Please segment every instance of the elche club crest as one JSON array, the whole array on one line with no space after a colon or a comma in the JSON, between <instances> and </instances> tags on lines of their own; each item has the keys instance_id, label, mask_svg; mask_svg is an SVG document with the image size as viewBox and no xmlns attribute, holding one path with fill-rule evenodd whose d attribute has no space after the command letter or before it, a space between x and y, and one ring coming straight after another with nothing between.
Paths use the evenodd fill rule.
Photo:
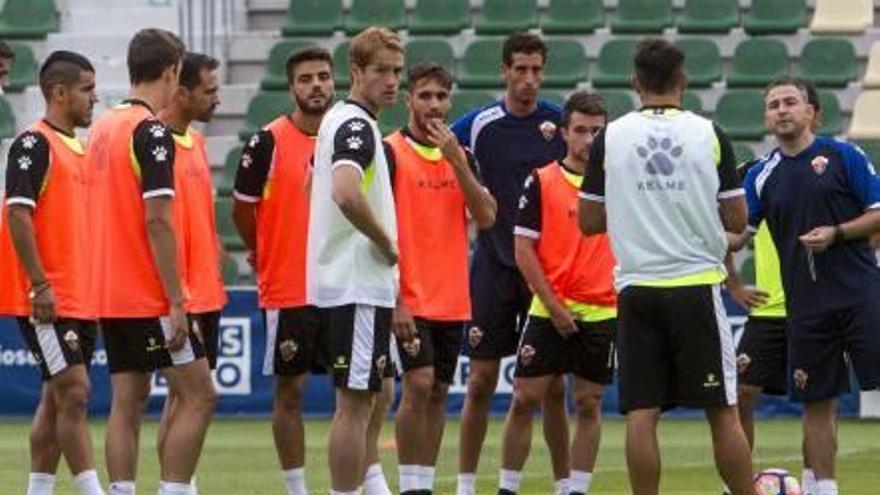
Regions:
<instances>
[{"instance_id":1,"label":"elche club crest","mask_svg":"<svg viewBox=\"0 0 880 495\"><path fill-rule=\"evenodd\" d=\"M811 162L811 166L816 174L820 175L824 174L828 164L828 159L825 157L820 155L815 157Z\"/></svg>"},{"instance_id":2,"label":"elche club crest","mask_svg":"<svg viewBox=\"0 0 880 495\"><path fill-rule=\"evenodd\" d=\"M544 120L538 127L544 139L548 141L552 140L556 133L557 128L556 124L548 120Z\"/></svg>"}]
</instances>

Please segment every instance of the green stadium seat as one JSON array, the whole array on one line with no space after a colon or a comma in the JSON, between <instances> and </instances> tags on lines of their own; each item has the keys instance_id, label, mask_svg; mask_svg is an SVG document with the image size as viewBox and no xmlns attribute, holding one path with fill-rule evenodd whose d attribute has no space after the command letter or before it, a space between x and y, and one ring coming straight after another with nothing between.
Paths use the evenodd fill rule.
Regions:
<instances>
[{"instance_id":1,"label":"green stadium seat","mask_svg":"<svg viewBox=\"0 0 880 495\"><path fill-rule=\"evenodd\" d=\"M749 252L743 262L739 269L739 276L742 282L746 285L754 285L756 281L755 261L753 252Z\"/></svg>"},{"instance_id":2,"label":"green stadium seat","mask_svg":"<svg viewBox=\"0 0 880 495\"><path fill-rule=\"evenodd\" d=\"M217 190L220 196L229 196L233 193L235 179L243 147L241 146L235 146L234 148L230 149L225 158L219 186Z\"/></svg>"},{"instance_id":3,"label":"green stadium seat","mask_svg":"<svg viewBox=\"0 0 880 495\"><path fill-rule=\"evenodd\" d=\"M335 31L343 26L343 8L341 0L291 0L287 10L285 21L281 28L282 35L286 37L307 36L330 36Z\"/></svg>"},{"instance_id":4,"label":"green stadium seat","mask_svg":"<svg viewBox=\"0 0 880 495\"><path fill-rule=\"evenodd\" d=\"M378 123L381 133L386 136L406 125L409 118L409 110L405 103L403 94L400 93L397 102L389 108L385 108L378 114Z\"/></svg>"},{"instance_id":5,"label":"green stadium seat","mask_svg":"<svg viewBox=\"0 0 880 495\"><path fill-rule=\"evenodd\" d=\"M262 92L253 97L248 105L245 116L244 128L239 133L239 137L242 141L246 141L257 131L271 121L281 115L293 113L295 106L289 93L285 91L274 91L272 92Z\"/></svg>"},{"instance_id":6,"label":"green stadium seat","mask_svg":"<svg viewBox=\"0 0 880 495\"><path fill-rule=\"evenodd\" d=\"M633 60L636 49L636 41L631 39L612 39L603 44L599 54L596 73L592 77L592 84L597 87L628 87L633 69Z\"/></svg>"},{"instance_id":7,"label":"green stadium seat","mask_svg":"<svg viewBox=\"0 0 880 495\"><path fill-rule=\"evenodd\" d=\"M408 27L410 34L419 35L455 35L470 26L470 5L469 0L418 0L413 11Z\"/></svg>"},{"instance_id":8,"label":"green stadium seat","mask_svg":"<svg viewBox=\"0 0 880 495\"><path fill-rule=\"evenodd\" d=\"M346 89L350 87L351 83L350 66L350 55L349 51L350 45L350 41L344 41L336 46L333 51L333 75L336 88Z\"/></svg>"},{"instance_id":9,"label":"green stadium seat","mask_svg":"<svg viewBox=\"0 0 880 495\"><path fill-rule=\"evenodd\" d=\"M744 90L731 90L722 95L717 104L714 114L715 120L727 133L732 139L745 140L761 140L765 134L764 111L764 98L761 90Z\"/></svg>"},{"instance_id":10,"label":"green stadium seat","mask_svg":"<svg viewBox=\"0 0 880 495\"><path fill-rule=\"evenodd\" d=\"M479 39L469 44L459 64L457 75L457 80L459 85L464 88L494 88L501 87L503 83L500 72L501 58L503 41L499 39Z\"/></svg>"},{"instance_id":11,"label":"green stadium seat","mask_svg":"<svg viewBox=\"0 0 880 495\"><path fill-rule=\"evenodd\" d=\"M13 92L22 92L27 86L37 84L38 65L32 49L28 45L21 43L14 43L10 42L8 45L15 55L12 65L6 90Z\"/></svg>"},{"instance_id":12,"label":"green stadium seat","mask_svg":"<svg viewBox=\"0 0 880 495\"><path fill-rule=\"evenodd\" d=\"M480 90L468 90L458 90L453 93L452 100L452 106L450 110L448 120L450 123L472 110L486 105L494 101L494 97L491 92Z\"/></svg>"},{"instance_id":13,"label":"green stadium seat","mask_svg":"<svg viewBox=\"0 0 880 495\"><path fill-rule=\"evenodd\" d=\"M787 51L785 46L781 41L767 38L752 38L738 44L733 57L731 72L727 78L728 87L763 87L778 78L789 74L789 64Z\"/></svg>"},{"instance_id":14,"label":"green stadium seat","mask_svg":"<svg viewBox=\"0 0 880 495\"><path fill-rule=\"evenodd\" d=\"M798 75L812 81L818 86L827 87L844 87L857 77L857 66L855 50L851 42L845 39L833 38L813 38L803 48L798 66Z\"/></svg>"},{"instance_id":15,"label":"green stadium seat","mask_svg":"<svg viewBox=\"0 0 880 495\"><path fill-rule=\"evenodd\" d=\"M819 91L819 100L821 108L821 125L816 134L827 136L835 136L841 133L843 125L841 107L839 100L834 92L830 91Z\"/></svg>"},{"instance_id":16,"label":"green stadium seat","mask_svg":"<svg viewBox=\"0 0 880 495\"><path fill-rule=\"evenodd\" d=\"M421 62L433 61L441 64L454 74L455 70L455 57L452 46L445 39L420 39L416 38L405 45L405 62L407 70ZM403 76L405 82L406 76L406 70Z\"/></svg>"},{"instance_id":17,"label":"green stadium seat","mask_svg":"<svg viewBox=\"0 0 880 495\"><path fill-rule=\"evenodd\" d=\"M661 33L663 29L672 25L672 6L670 0L618 0L616 18L612 20L611 29L612 33Z\"/></svg>"},{"instance_id":18,"label":"green stadium seat","mask_svg":"<svg viewBox=\"0 0 880 495\"><path fill-rule=\"evenodd\" d=\"M560 107L564 106L565 102L567 98L567 93L560 91L548 90L544 90L539 93L539 98L543 100L548 101L560 106Z\"/></svg>"},{"instance_id":19,"label":"green stadium seat","mask_svg":"<svg viewBox=\"0 0 880 495\"><path fill-rule=\"evenodd\" d=\"M51 32L57 32L60 27L60 16L55 4L54 0L6 0L0 13L0 38L33 39L43 39Z\"/></svg>"},{"instance_id":20,"label":"green stadium seat","mask_svg":"<svg viewBox=\"0 0 880 495\"><path fill-rule=\"evenodd\" d=\"M677 28L680 33L697 34L726 34L733 28L739 26L739 9L738 0L687 0L681 13L676 22Z\"/></svg>"},{"instance_id":21,"label":"green stadium seat","mask_svg":"<svg viewBox=\"0 0 880 495\"><path fill-rule=\"evenodd\" d=\"M353 0L345 25L345 32L350 36L354 35L371 26L383 26L395 31L402 29L406 27L405 5L404 0Z\"/></svg>"},{"instance_id":22,"label":"green stadium seat","mask_svg":"<svg viewBox=\"0 0 880 495\"><path fill-rule=\"evenodd\" d=\"M788 34L793 33L806 24L807 16L807 8L805 0L752 0L750 8L744 18L743 24L746 32L751 35L772 34Z\"/></svg>"},{"instance_id":23,"label":"green stadium seat","mask_svg":"<svg viewBox=\"0 0 880 495\"><path fill-rule=\"evenodd\" d=\"M609 122L622 116L631 111L635 108L635 102L631 91L627 90L604 89L597 92L604 99L607 113L607 118Z\"/></svg>"},{"instance_id":24,"label":"green stadium seat","mask_svg":"<svg viewBox=\"0 0 880 495\"><path fill-rule=\"evenodd\" d=\"M550 87L573 87L579 83L587 81L588 71L587 55L583 46L580 42L568 39L557 39L547 41L548 49L548 62L544 72L543 85Z\"/></svg>"},{"instance_id":25,"label":"green stadium seat","mask_svg":"<svg viewBox=\"0 0 880 495\"><path fill-rule=\"evenodd\" d=\"M16 121L14 112L8 100L4 97L0 96L0 139L6 139L14 137L16 134Z\"/></svg>"},{"instance_id":26,"label":"green stadium seat","mask_svg":"<svg viewBox=\"0 0 880 495\"><path fill-rule=\"evenodd\" d=\"M880 140L858 140L853 142L858 145L867 157L876 171L878 171L877 167L880 162Z\"/></svg>"},{"instance_id":27,"label":"green stadium seat","mask_svg":"<svg viewBox=\"0 0 880 495\"><path fill-rule=\"evenodd\" d=\"M239 285L240 281L240 276L237 263L231 257L227 256L222 261L222 275L225 286L232 286Z\"/></svg>"},{"instance_id":28,"label":"green stadium seat","mask_svg":"<svg viewBox=\"0 0 880 495\"><path fill-rule=\"evenodd\" d=\"M605 26L605 19L604 6L602 0L551 0L547 10L541 19L541 31L546 34L588 34Z\"/></svg>"},{"instance_id":29,"label":"green stadium seat","mask_svg":"<svg viewBox=\"0 0 880 495\"><path fill-rule=\"evenodd\" d=\"M535 0L484 0L480 11L474 24L477 35L507 35L512 32L523 31L536 27L538 23L538 10Z\"/></svg>"},{"instance_id":30,"label":"green stadium seat","mask_svg":"<svg viewBox=\"0 0 880 495\"><path fill-rule=\"evenodd\" d=\"M676 43L683 51L685 55L685 68L688 78L688 86L697 87L707 87L722 79L722 70L723 66L722 59L718 46L713 40L706 38L690 38L688 39L680 39Z\"/></svg>"},{"instance_id":31,"label":"green stadium seat","mask_svg":"<svg viewBox=\"0 0 880 495\"><path fill-rule=\"evenodd\" d=\"M226 197L218 197L215 201L215 217L218 231L224 246L227 250L234 251L241 251L245 249L245 245L238 233L232 217L232 198Z\"/></svg>"},{"instance_id":32,"label":"green stadium seat","mask_svg":"<svg viewBox=\"0 0 880 495\"><path fill-rule=\"evenodd\" d=\"M285 40L276 43L270 51L266 65L266 69L265 74L261 82L261 89L268 91L273 91L286 90L288 87L288 83L286 71L286 63L291 54L306 48L315 46L312 42L304 41Z\"/></svg>"},{"instance_id":33,"label":"green stadium seat","mask_svg":"<svg viewBox=\"0 0 880 495\"><path fill-rule=\"evenodd\" d=\"M755 154L752 148L748 144L740 142L733 142L734 153L736 158L737 163L743 163L755 159Z\"/></svg>"},{"instance_id":34,"label":"green stadium seat","mask_svg":"<svg viewBox=\"0 0 880 495\"><path fill-rule=\"evenodd\" d=\"M698 93L694 91L686 90L683 95L681 105L682 108L697 114L703 114L704 110L701 97Z\"/></svg>"}]
</instances>

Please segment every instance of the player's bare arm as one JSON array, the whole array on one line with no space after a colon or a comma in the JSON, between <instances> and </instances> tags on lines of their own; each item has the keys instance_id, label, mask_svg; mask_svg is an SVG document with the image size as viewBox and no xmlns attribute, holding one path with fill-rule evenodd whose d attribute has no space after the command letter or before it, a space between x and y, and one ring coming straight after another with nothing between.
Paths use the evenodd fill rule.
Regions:
<instances>
[{"instance_id":1,"label":"player's bare arm","mask_svg":"<svg viewBox=\"0 0 880 495\"><path fill-rule=\"evenodd\" d=\"M397 264L398 256L397 250L390 238L376 219L360 188L362 174L358 168L351 166L339 166L332 171L332 198L348 221L359 231L372 241L391 265Z\"/></svg>"},{"instance_id":2,"label":"player's bare arm","mask_svg":"<svg viewBox=\"0 0 880 495\"><path fill-rule=\"evenodd\" d=\"M554 293L542 269L535 250L535 240L519 235L515 235L514 244L516 263L524 278L537 296L547 308L556 329L565 339L578 331L573 316Z\"/></svg>"},{"instance_id":3,"label":"player's bare arm","mask_svg":"<svg viewBox=\"0 0 880 495\"><path fill-rule=\"evenodd\" d=\"M592 235L605 233L607 229L606 224L606 214L604 204L590 199L580 198L578 204L578 222L581 232L586 235Z\"/></svg>"},{"instance_id":4,"label":"player's bare arm","mask_svg":"<svg viewBox=\"0 0 880 495\"><path fill-rule=\"evenodd\" d=\"M436 119L428 120L427 138L432 145L439 148L444 157L452 166L458 182L464 194L467 209L479 229L489 228L494 224L497 211L497 203L486 188L481 185L469 166L467 156L464 150L459 144L456 137L444 123Z\"/></svg>"},{"instance_id":5,"label":"player's bare arm","mask_svg":"<svg viewBox=\"0 0 880 495\"><path fill-rule=\"evenodd\" d=\"M727 232L739 234L745 231L747 224L748 212L744 196L740 195L738 196L719 199L719 208L722 224Z\"/></svg>"},{"instance_id":6,"label":"player's bare arm","mask_svg":"<svg viewBox=\"0 0 880 495\"><path fill-rule=\"evenodd\" d=\"M172 203L173 199L169 197L156 197L145 200L145 220L148 238L153 256L170 308L169 314L173 328L173 333L167 344L172 351L180 350L186 342L188 327L188 322L184 306L184 300L180 283L176 253L176 240L173 225Z\"/></svg>"},{"instance_id":7,"label":"player's bare arm","mask_svg":"<svg viewBox=\"0 0 880 495\"><path fill-rule=\"evenodd\" d=\"M31 282L31 293L32 315L38 322L45 323L54 321L56 313L55 306L55 297L50 284L46 277L44 269L37 249L32 217L33 213L31 207L24 205L9 205L9 229L17 255Z\"/></svg>"},{"instance_id":8,"label":"player's bare arm","mask_svg":"<svg viewBox=\"0 0 880 495\"><path fill-rule=\"evenodd\" d=\"M250 251L255 251L256 247L256 236L257 224L256 215L258 203L246 202L234 198L232 215L234 224L241 239Z\"/></svg>"},{"instance_id":9,"label":"player's bare arm","mask_svg":"<svg viewBox=\"0 0 880 495\"><path fill-rule=\"evenodd\" d=\"M755 287L745 285L740 278L735 265L732 254L728 252L725 258L724 262L727 273L727 277L725 284L733 300L741 306L747 309L753 308L762 304L766 301L769 296L766 292Z\"/></svg>"},{"instance_id":10,"label":"player's bare arm","mask_svg":"<svg viewBox=\"0 0 880 495\"><path fill-rule=\"evenodd\" d=\"M837 242L869 237L880 231L880 210L871 209L854 219L834 226L823 226L817 227L799 237L800 241L809 249L815 252L820 252L824 251Z\"/></svg>"}]
</instances>

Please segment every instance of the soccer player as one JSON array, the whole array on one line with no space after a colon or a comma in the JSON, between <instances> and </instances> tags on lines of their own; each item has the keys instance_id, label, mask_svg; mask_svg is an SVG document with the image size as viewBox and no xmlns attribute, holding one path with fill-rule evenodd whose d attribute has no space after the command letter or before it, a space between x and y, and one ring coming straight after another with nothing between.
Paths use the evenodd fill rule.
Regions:
<instances>
[{"instance_id":1,"label":"soccer player","mask_svg":"<svg viewBox=\"0 0 880 495\"><path fill-rule=\"evenodd\" d=\"M578 228L577 215L578 192L585 174L593 138L607 122L604 101L596 95L581 91L571 94L563 110L562 134L567 146L567 153L564 159L551 162L533 172L526 181L519 203L514 233L516 263L535 295L518 349L513 398L504 427L499 495L510 495L518 493L522 470L530 450L533 411L540 403L552 381L561 375L572 372L574 401L577 411L577 422L571 448L570 494L586 495L589 491L600 440L601 403L605 387L613 378L616 301L612 278L614 259L606 234L583 236Z\"/></svg>"},{"instance_id":2,"label":"soccer player","mask_svg":"<svg viewBox=\"0 0 880 495\"><path fill-rule=\"evenodd\" d=\"M397 337L392 353L403 380L402 396L396 419L396 436L399 464L400 491L402 495L429 494L433 492L434 472L445 423L447 390L453 378L466 324L471 315L468 281L468 215L472 216L478 229L488 229L494 221L496 205L488 191L479 183L474 158L458 142L445 123L451 105L452 75L438 63L425 62L409 69L406 102L410 112L408 124L384 140L392 170L400 252L400 293L393 319L393 329Z\"/></svg>"},{"instance_id":3,"label":"soccer player","mask_svg":"<svg viewBox=\"0 0 880 495\"><path fill-rule=\"evenodd\" d=\"M223 252L216 226L214 207L214 191L204 136L189 125L194 121L209 122L219 102L218 60L203 54L186 53L182 61L178 90L170 106L160 112L160 118L171 129L175 144L175 160L174 169L175 199L174 203L175 225L178 242L178 267L183 275L183 284L186 295L186 308L191 324L200 334L210 369L216 368L217 344L221 312L227 301L221 271ZM174 423L180 400L174 393L168 393L159 433L158 450L162 453L167 443L168 426Z\"/></svg>"},{"instance_id":4,"label":"soccer player","mask_svg":"<svg viewBox=\"0 0 880 495\"><path fill-rule=\"evenodd\" d=\"M599 234L607 229L617 264L614 281L618 292L618 344L621 412L627 414L626 452L631 486L635 495L657 495L660 477L660 455L656 430L662 409L678 406L704 408L711 427L716 466L733 495L754 494L748 444L740 426L736 406L736 369L732 335L721 299L720 284L726 278L723 262L728 246L725 230L739 234L745 229L746 212L731 142L713 122L679 108L686 81L681 50L662 38L648 38L639 42L635 56L633 84L644 107L610 123L594 140L579 207L582 232Z\"/></svg>"},{"instance_id":5,"label":"soccer player","mask_svg":"<svg viewBox=\"0 0 880 495\"><path fill-rule=\"evenodd\" d=\"M89 262L87 248L91 217L86 207L86 192L82 178L86 164L84 147L74 134L75 128L90 126L95 98L95 69L85 57L69 51L55 51L48 56L40 69L39 82L46 104L46 114L15 139L9 151L4 216L0 225L0 314L16 316L24 338L42 371L43 383L40 400L33 420L30 438L31 470L27 494L32 495L52 495L60 456L64 456L81 495L104 495L95 468L92 444L87 422L87 408L90 391L88 370L95 344L97 329L93 306L86 290Z\"/></svg>"},{"instance_id":6,"label":"soccer player","mask_svg":"<svg viewBox=\"0 0 880 495\"><path fill-rule=\"evenodd\" d=\"M856 146L828 138L816 137L811 129L815 111L809 103L805 86L794 78L783 78L772 83L765 92L765 123L777 140L778 147L759 161L748 173L744 182L749 208L749 230L755 230L765 221L778 250L789 326L789 370L792 397L804 403L804 426L805 456L815 475L817 495L838 494L835 477L837 397L849 389L848 363L852 363L862 390L880 388L880 308L877 303L880 292L880 273L868 238L880 230L880 183L865 155Z\"/></svg>"},{"instance_id":7,"label":"soccer player","mask_svg":"<svg viewBox=\"0 0 880 495\"><path fill-rule=\"evenodd\" d=\"M325 49L309 48L290 55L286 65L290 93L297 105L294 114L280 116L254 135L247 143L237 172L234 193L234 221L243 240L253 254L257 273L259 304L263 310L268 334L263 373L276 376L272 418L275 446L289 495L307 495L304 466L305 443L302 416L302 398L308 374L316 362L318 322L317 310L306 303L306 234L308 230L310 164L319 127L323 117L333 100L332 58Z\"/></svg>"},{"instance_id":8,"label":"soccer player","mask_svg":"<svg viewBox=\"0 0 880 495\"><path fill-rule=\"evenodd\" d=\"M396 267L398 258L395 209L389 169L376 120L377 112L395 102L403 64L403 48L398 36L385 28L371 27L354 36L350 46L352 86L349 98L332 106L321 122L315 149L308 228L306 286L307 302L319 307L321 326L319 333L322 351L336 388L336 409L330 430L328 451L332 494L356 494L365 470L364 462L367 449L367 431L375 394L380 392L388 360L391 319L397 296Z\"/></svg>"},{"instance_id":9,"label":"soccer player","mask_svg":"<svg viewBox=\"0 0 880 495\"><path fill-rule=\"evenodd\" d=\"M111 480L110 495L134 495L141 414L150 391L150 374L159 369L167 380L172 394L179 400L167 427L160 460L160 495L188 494L216 398L202 340L189 326L178 263L173 211L175 143L170 129L154 115L172 103L177 90L184 45L172 33L158 29L144 29L135 34L129 45L127 60L132 87L129 99L106 112L93 126L87 151L89 161L86 176L88 186L92 259L91 296L97 304L102 335L106 347L113 395L106 439L106 463Z\"/></svg>"},{"instance_id":10,"label":"soccer player","mask_svg":"<svg viewBox=\"0 0 880 495\"><path fill-rule=\"evenodd\" d=\"M748 230L737 236L732 236L730 249L739 250L754 236L754 263L756 278L756 287L748 287L742 284L731 255L725 259L728 272L726 285L731 296L737 303L749 310L749 315L737 348L738 385L737 389L740 420L751 450L754 450L754 410L762 393L770 395L787 395L788 381L787 359L788 353L785 299L780 271L779 257L766 223L762 222L754 234ZM816 130L821 124L821 105L815 85L805 80L800 80L806 91L808 103L813 107L814 117L811 127ZM804 467L801 484L807 494L815 495L815 477L804 451ZM738 167L738 173L742 178L760 160L754 159Z\"/></svg>"},{"instance_id":11,"label":"soccer player","mask_svg":"<svg viewBox=\"0 0 880 495\"><path fill-rule=\"evenodd\" d=\"M513 232L516 207L525 180L534 169L565 156L565 144L558 132L562 110L556 105L537 98L547 57L547 46L537 35L519 32L508 37L503 46L501 70L507 88L503 99L468 113L453 124L452 129L461 144L471 149L478 163L483 183L497 202L498 214L493 227L479 231L471 268L471 295L473 306L473 320L466 336L470 365L466 396L461 417L458 495L473 495L480 452L485 438L490 406L497 383L501 359L515 354L521 328L525 322L532 295L515 264ZM544 433L548 444L558 493L564 492L568 466L568 432L564 382L561 377L553 381L543 402Z\"/></svg>"}]
</instances>

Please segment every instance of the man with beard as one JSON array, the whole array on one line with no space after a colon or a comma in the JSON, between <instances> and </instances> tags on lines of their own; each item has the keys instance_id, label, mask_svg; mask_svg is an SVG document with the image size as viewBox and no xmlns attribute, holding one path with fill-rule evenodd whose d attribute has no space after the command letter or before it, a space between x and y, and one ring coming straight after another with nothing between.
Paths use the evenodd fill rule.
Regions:
<instances>
[{"instance_id":1,"label":"man with beard","mask_svg":"<svg viewBox=\"0 0 880 495\"><path fill-rule=\"evenodd\" d=\"M498 204L498 214L493 227L479 231L470 276L473 319L466 340L470 364L466 395L461 418L458 495L473 495L480 453L486 433L490 407L497 383L501 359L516 353L520 332L526 320L532 294L515 263L513 232L517 205L526 179L533 170L565 155L565 144L559 132L562 110L555 104L537 98L547 60L547 46L537 35L517 32L506 40L503 47L501 70L507 89L503 99L468 113L453 124L452 129L461 144L471 149L477 161L483 182ZM550 451L557 493L564 493L569 470L567 450L568 434L564 380L557 376L542 399L545 438Z\"/></svg>"},{"instance_id":2,"label":"man with beard","mask_svg":"<svg viewBox=\"0 0 880 495\"><path fill-rule=\"evenodd\" d=\"M421 63L409 69L406 102L410 110L409 125L385 139L394 189L400 250L400 292L393 320L393 330L399 338L392 348L392 355L402 377L403 389L396 424L401 495L425 495L433 492L434 471L444 427L446 394L454 376L465 324L471 317L468 283L468 215L473 218L479 229L489 228L495 220L496 204L488 191L480 185L473 156L460 145L445 123L451 103L452 75L438 63Z\"/></svg>"},{"instance_id":3,"label":"man with beard","mask_svg":"<svg viewBox=\"0 0 880 495\"><path fill-rule=\"evenodd\" d=\"M316 363L318 320L317 310L306 302L306 236L309 218L310 164L320 123L333 98L332 59L326 49L310 48L293 54L286 63L290 94L296 103L296 112L278 117L249 140L241 157L234 188L234 220L240 235L251 252L251 262L256 268L259 300L267 330L267 345L262 373L276 376L272 419L274 440L289 495L307 494L304 466L305 447L301 403L308 373Z\"/></svg>"},{"instance_id":4,"label":"man with beard","mask_svg":"<svg viewBox=\"0 0 880 495\"><path fill-rule=\"evenodd\" d=\"M766 155L748 171L744 183L749 209L749 230L755 232L765 221L779 254L788 326L789 390L793 398L804 403L804 454L815 476L815 495L836 495L835 462L837 449L836 398L849 390L849 362L853 368L863 390L877 389L880 385L880 272L868 239L880 230L880 182L866 156L851 144L814 135L812 128L815 110L809 103L807 87L797 79L783 78L772 83L765 91L765 124L777 140L778 148Z\"/></svg>"},{"instance_id":5,"label":"man with beard","mask_svg":"<svg viewBox=\"0 0 880 495\"><path fill-rule=\"evenodd\" d=\"M0 230L0 314L16 316L24 338L42 371L43 383L40 399L31 427L30 442L31 470L27 494L32 495L49 495L53 493L58 463L63 455L73 476L73 481L81 495L104 495L96 471L87 419L90 385L88 373L97 333L94 310L84 286L89 273L88 242L90 214L87 208L83 174L86 165L84 145L75 136L75 128L90 126L95 97L95 69L85 57L67 50L50 53L40 71L39 82L47 107L45 116L15 139L9 151L4 212Z\"/></svg>"},{"instance_id":6,"label":"man with beard","mask_svg":"<svg viewBox=\"0 0 880 495\"><path fill-rule=\"evenodd\" d=\"M218 335L221 311L227 300L221 275L222 249L217 232L213 201L214 194L204 135L189 126L194 121L209 122L219 102L218 60L203 54L187 53L183 59L178 89L171 106L160 112L160 117L170 128L175 141L175 160L174 175L176 196L174 205L175 227L178 238L178 259L190 322L204 344L209 367L214 370L216 364ZM169 422L173 422L180 400L177 394L169 393L162 418L157 446L160 453L166 447Z\"/></svg>"}]
</instances>

